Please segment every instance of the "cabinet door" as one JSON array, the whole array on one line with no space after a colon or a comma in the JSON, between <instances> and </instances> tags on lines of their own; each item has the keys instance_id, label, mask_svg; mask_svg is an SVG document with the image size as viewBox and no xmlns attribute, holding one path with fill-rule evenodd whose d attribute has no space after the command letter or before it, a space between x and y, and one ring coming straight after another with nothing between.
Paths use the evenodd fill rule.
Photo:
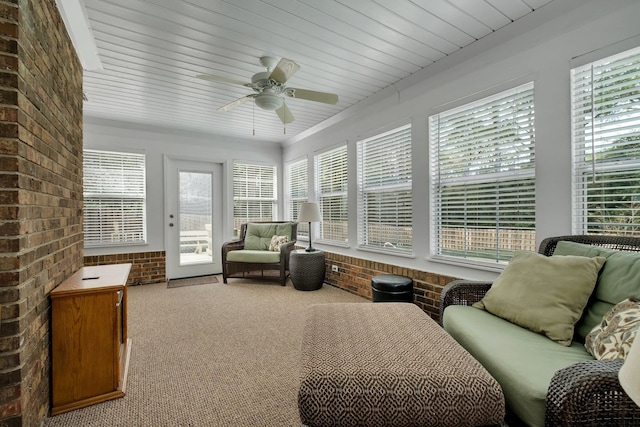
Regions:
<instances>
[{"instance_id":1,"label":"cabinet door","mask_svg":"<svg viewBox=\"0 0 640 427\"><path fill-rule=\"evenodd\" d=\"M116 314L115 305L118 299L117 293L112 291L66 297L53 300L52 315L52 365L54 379L53 392L54 406L61 405L114 391L118 385L118 362L116 358L118 349L114 348L116 333Z\"/></svg>"}]
</instances>

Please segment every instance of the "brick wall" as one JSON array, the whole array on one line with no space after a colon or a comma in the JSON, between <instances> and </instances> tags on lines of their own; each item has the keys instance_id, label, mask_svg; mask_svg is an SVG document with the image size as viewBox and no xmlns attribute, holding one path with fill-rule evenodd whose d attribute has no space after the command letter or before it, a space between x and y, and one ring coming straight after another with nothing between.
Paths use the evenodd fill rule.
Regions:
<instances>
[{"instance_id":1,"label":"brick wall","mask_svg":"<svg viewBox=\"0 0 640 427\"><path fill-rule=\"evenodd\" d=\"M51 290L83 265L82 219L82 70L53 0L0 0L0 298L1 308L0 347L0 426L39 426L48 412L50 383L50 308L48 296Z\"/></svg>"},{"instance_id":2,"label":"brick wall","mask_svg":"<svg viewBox=\"0 0 640 427\"><path fill-rule=\"evenodd\" d=\"M411 277L414 283L414 303L420 307L435 320L439 320L439 301L442 288L448 283L457 279L455 278L392 265L333 253L325 251L326 263L326 273L325 282L329 284L367 298L372 299L371 282L372 276L384 274L394 274ZM338 266L338 272L332 272L332 265Z\"/></svg>"},{"instance_id":3,"label":"brick wall","mask_svg":"<svg viewBox=\"0 0 640 427\"><path fill-rule=\"evenodd\" d=\"M132 266L128 281L128 285L136 285L162 282L166 280L166 255L165 251L159 251L155 252L131 253L94 256L84 256L84 265L89 266L124 263L131 263Z\"/></svg>"}]
</instances>

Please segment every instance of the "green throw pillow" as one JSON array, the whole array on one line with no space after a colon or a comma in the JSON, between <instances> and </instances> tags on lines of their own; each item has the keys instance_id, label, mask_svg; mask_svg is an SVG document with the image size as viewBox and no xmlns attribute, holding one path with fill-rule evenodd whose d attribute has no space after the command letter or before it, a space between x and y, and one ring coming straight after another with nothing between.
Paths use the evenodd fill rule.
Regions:
<instances>
[{"instance_id":1,"label":"green throw pillow","mask_svg":"<svg viewBox=\"0 0 640 427\"><path fill-rule=\"evenodd\" d=\"M602 317L615 305L629 297L640 299L640 252L621 251L567 241L559 241L553 255L601 256L607 259L601 271L592 297L582 317L576 326L576 335L579 340L584 341L587 335L595 326L600 324Z\"/></svg>"},{"instance_id":2,"label":"green throw pillow","mask_svg":"<svg viewBox=\"0 0 640 427\"><path fill-rule=\"evenodd\" d=\"M602 257L558 256L547 257L536 253L523 252L515 255L507 266L494 282L491 288L480 302L473 305L520 326L541 334L565 346L569 346L572 340L575 324L581 316L595 285L600 270L606 259Z\"/></svg>"}]
</instances>

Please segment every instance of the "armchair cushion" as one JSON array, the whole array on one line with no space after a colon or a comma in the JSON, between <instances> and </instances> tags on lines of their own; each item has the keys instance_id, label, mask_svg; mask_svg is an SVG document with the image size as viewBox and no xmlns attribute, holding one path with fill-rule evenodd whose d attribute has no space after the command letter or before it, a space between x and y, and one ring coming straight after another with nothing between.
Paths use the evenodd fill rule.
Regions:
<instances>
[{"instance_id":1,"label":"armchair cushion","mask_svg":"<svg viewBox=\"0 0 640 427\"><path fill-rule=\"evenodd\" d=\"M287 236L288 240L291 241L292 227L292 223L248 223L246 234L244 241L244 249L253 250L259 250L268 251L271 240L274 235L283 236Z\"/></svg>"},{"instance_id":2,"label":"armchair cushion","mask_svg":"<svg viewBox=\"0 0 640 427\"><path fill-rule=\"evenodd\" d=\"M246 250L230 251L227 255L227 261L232 262L252 263L269 264L280 263L280 253L266 250Z\"/></svg>"},{"instance_id":3,"label":"armchair cushion","mask_svg":"<svg viewBox=\"0 0 640 427\"><path fill-rule=\"evenodd\" d=\"M474 307L483 308L491 313L535 332L543 334L562 345L569 346L572 341L575 323L579 320L595 285L600 270L606 259L602 257L556 256L548 257L535 253L524 252L516 255L494 282L492 286L480 303L475 303Z\"/></svg>"},{"instance_id":4,"label":"armchair cushion","mask_svg":"<svg viewBox=\"0 0 640 427\"><path fill-rule=\"evenodd\" d=\"M601 271L591 300L584 314L576 326L576 336L584 342L588 333L601 322L603 318L612 307L627 298L631 297L640 298L640 289L638 285L640 281L640 253L614 250L579 243L564 241L559 241L553 255L573 255L594 257L599 256L605 256L607 260Z\"/></svg>"},{"instance_id":5,"label":"armchair cushion","mask_svg":"<svg viewBox=\"0 0 640 427\"><path fill-rule=\"evenodd\" d=\"M577 362L593 359L581 343L574 342L569 346L563 346L537 333L532 332L484 311L478 310L472 307L460 305L450 305L444 312L443 324L445 329L474 356L501 385L508 406L531 426L545 426L544 420L547 389L555 372Z\"/></svg>"}]
</instances>

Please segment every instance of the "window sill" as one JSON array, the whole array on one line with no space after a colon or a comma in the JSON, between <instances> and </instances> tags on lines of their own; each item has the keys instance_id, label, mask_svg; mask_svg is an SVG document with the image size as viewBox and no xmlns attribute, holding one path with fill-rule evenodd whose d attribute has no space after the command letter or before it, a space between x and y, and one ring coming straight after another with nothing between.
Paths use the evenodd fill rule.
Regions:
<instances>
[{"instance_id":1,"label":"window sill","mask_svg":"<svg viewBox=\"0 0 640 427\"><path fill-rule=\"evenodd\" d=\"M484 262L446 256L438 255L427 257L427 261L430 261L435 263L439 263L452 265L460 267L472 268L474 269L495 272L499 273L503 271L507 264L497 263Z\"/></svg>"},{"instance_id":2,"label":"window sill","mask_svg":"<svg viewBox=\"0 0 640 427\"><path fill-rule=\"evenodd\" d=\"M87 249L91 250L94 249L109 248L120 247L143 246L147 246L150 244L147 242L119 242L115 243L104 243L92 245L85 245L83 249Z\"/></svg>"},{"instance_id":3,"label":"window sill","mask_svg":"<svg viewBox=\"0 0 640 427\"><path fill-rule=\"evenodd\" d=\"M349 248L350 246L348 242L340 242L327 240L317 239L312 242L324 245L338 247Z\"/></svg>"},{"instance_id":4,"label":"window sill","mask_svg":"<svg viewBox=\"0 0 640 427\"><path fill-rule=\"evenodd\" d=\"M415 254L412 252L408 252L393 250L387 250L380 248L373 247L367 246L358 246L356 249L359 251L375 253L386 255L415 259Z\"/></svg>"}]
</instances>

